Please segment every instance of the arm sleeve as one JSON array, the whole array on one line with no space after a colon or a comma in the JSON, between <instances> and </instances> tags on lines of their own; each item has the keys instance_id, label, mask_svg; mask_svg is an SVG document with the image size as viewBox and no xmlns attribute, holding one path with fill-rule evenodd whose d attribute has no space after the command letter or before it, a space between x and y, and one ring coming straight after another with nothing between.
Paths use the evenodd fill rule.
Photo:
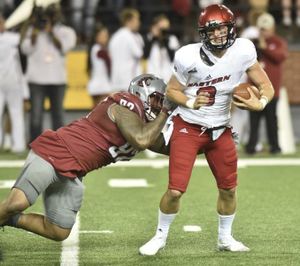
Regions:
<instances>
[{"instance_id":1,"label":"arm sleeve","mask_svg":"<svg viewBox=\"0 0 300 266\"><path fill-rule=\"evenodd\" d=\"M257 54L256 49L252 41L244 39L246 40L243 50L244 49L246 53L244 57L243 68L244 66L244 71L246 71L248 69L257 62Z\"/></svg>"},{"instance_id":2,"label":"arm sleeve","mask_svg":"<svg viewBox=\"0 0 300 266\"><path fill-rule=\"evenodd\" d=\"M75 47L76 43L76 34L74 30L72 28L64 26L60 26L54 29L54 31L55 37L60 41L61 45L62 52L65 53Z\"/></svg>"},{"instance_id":3,"label":"arm sleeve","mask_svg":"<svg viewBox=\"0 0 300 266\"><path fill-rule=\"evenodd\" d=\"M31 38L32 28L29 28L23 41L21 44L21 47L20 47L23 54L27 55L31 54L34 50L34 46L32 45Z\"/></svg>"},{"instance_id":4,"label":"arm sleeve","mask_svg":"<svg viewBox=\"0 0 300 266\"><path fill-rule=\"evenodd\" d=\"M132 34L131 38L128 38L128 43L131 54L136 58L139 59L143 56L143 52L144 42L142 38L139 34L135 33L137 34Z\"/></svg>"},{"instance_id":5,"label":"arm sleeve","mask_svg":"<svg viewBox=\"0 0 300 266\"><path fill-rule=\"evenodd\" d=\"M170 61L173 61L174 60L175 52L178 48L179 50L179 42L176 36L171 35L168 39L168 42L166 47L170 58Z\"/></svg>"}]
</instances>

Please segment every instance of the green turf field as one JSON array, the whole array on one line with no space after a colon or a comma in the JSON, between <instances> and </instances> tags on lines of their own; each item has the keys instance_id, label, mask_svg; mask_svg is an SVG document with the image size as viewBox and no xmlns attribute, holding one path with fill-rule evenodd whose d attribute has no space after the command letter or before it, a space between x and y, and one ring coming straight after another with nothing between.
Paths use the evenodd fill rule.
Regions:
<instances>
[{"instance_id":1,"label":"green turf field","mask_svg":"<svg viewBox=\"0 0 300 266\"><path fill-rule=\"evenodd\" d=\"M300 166L251 166L239 169L238 211L234 225L234 234L237 239L242 241L251 248L250 253L238 253L216 252L217 220L215 207L217 194L214 181L208 167L195 167L188 191L183 198L180 213L171 227L167 247L155 257L143 257L138 255L138 248L153 236L156 225L159 200L167 185L168 168L132 167L106 168L89 174L84 181L86 188L84 202L80 212L80 221L78 261L80 265L215 265L300 265ZM0 265L61 265L62 244L41 238L23 231L6 227L4 231L0 231ZM131 178L136 179L145 178L150 186L143 188L112 188L108 186L108 181L113 178ZM19 172L19 168L0 168L0 180L14 179ZM184 225L200 225L203 231L195 233L182 231ZM8 193L9 189L0 189L0 201ZM90 232L108 230L114 233L107 234ZM41 211L41 201L33 210Z\"/></svg>"}]
</instances>

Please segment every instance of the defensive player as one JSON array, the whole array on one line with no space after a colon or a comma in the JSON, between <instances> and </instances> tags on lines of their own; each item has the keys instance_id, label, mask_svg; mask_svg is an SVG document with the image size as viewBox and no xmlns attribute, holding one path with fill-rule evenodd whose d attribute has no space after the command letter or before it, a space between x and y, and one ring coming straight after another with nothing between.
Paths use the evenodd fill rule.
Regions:
<instances>
[{"instance_id":1,"label":"defensive player","mask_svg":"<svg viewBox=\"0 0 300 266\"><path fill-rule=\"evenodd\" d=\"M169 181L168 189L161 199L157 230L155 236L138 250L143 255L154 255L166 245L169 228L179 209L180 198L187 188L198 150L203 150L217 184L219 194L217 202L217 210L219 219L218 238L217 246L219 250L236 251L249 251L248 247L233 238L231 230L236 210L237 162L237 154L229 124L230 116L230 108L233 88L238 84L242 75L245 71L260 91L261 95L260 101L250 90L251 97L248 101L238 97L236 98L242 102L234 101L237 106L253 110L262 110L273 97L273 88L269 79L257 61L256 51L252 42L246 39L236 38L234 14L224 5L210 5L200 13L198 24L200 36L203 42L184 46L176 52L173 75L167 86L167 97L180 106L172 113L173 130L170 134Z\"/></svg>"},{"instance_id":2,"label":"defensive player","mask_svg":"<svg viewBox=\"0 0 300 266\"><path fill-rule=\"evenodd\" d=\"M0 226L8 225L26 230L56 241L61 241L67 238L75 221L76 215L80 208L83 196L83 186L81 182L83 176L93 170L121 160L129 160L138 152L149 147L154 151L168 154L168 149L165 145L160 133L165 123L172 105L168 100L163 101L166 85L163 80L148 74L144 74L137 77L132 81L127 92L117 93L107 98L96 106L87 116L55 131L47 130L30 144L31 149L21 173L8 196L0 205ZM22 213L25 209L34 204L37 198L42 192L44 201L45 215L33 213Z\"/></svg>"}]
</instances>

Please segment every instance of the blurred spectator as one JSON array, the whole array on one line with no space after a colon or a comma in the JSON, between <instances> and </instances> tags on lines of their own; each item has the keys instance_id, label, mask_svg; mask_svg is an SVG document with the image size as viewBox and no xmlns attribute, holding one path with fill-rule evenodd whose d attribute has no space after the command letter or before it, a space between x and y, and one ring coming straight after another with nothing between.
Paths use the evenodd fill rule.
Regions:
<instances>
[{"instance_id":1,"label":"blurred spectator","mask_svg":"<svg viewBox=\"0 0 300 266\"><path fill-rule=\"evenodd\" d=\"M27 86L22 72L18 48L20 39L20 35L17 33L5 31L4 25L5 21L4 17L0 13L0 59L1 63L0 68L0 144L3 140L3 112L6 105L7 107L12 128L11 141L12 141L11 152L18 153L25 151L25 130L24 121L23 98L23 90L25 86Z\"/></svg>"},{"instance_id":2,"label":"blurred spectator","mask_svg":"<svg viewBox=\"0 0 300 266\"><path fill-rule=\"evenodd\" d=\"M30 141L34 140L42 131L44 101L46 97L49 97L50 103L50 108L52 119L52 127L55 130L64 125L64 114L63 103L66 85L65 54L76 45L76 35L73 29L60 23L60 8L58 4L53 4L44 9L35 7L28 29L24 31L25 35L24 39L21 44L21 48L24 54L28 56L27 77L29 83L31 108L30 117Z\"/></svg>"},{"instance_id":3,"label":"blurred spectator","mask_svg":"<svg viewBox=\"0 0 300 266\"><path fill-rule=\"evenodd\" d=\"M95 20L95 16L99 2L99 0L90 0L86 1L82 0L72 0L71 2L70 0L71 14L71 21L72 25L75 29L79 37L80 41L82 41L86 40L90 41L90 40L92 36L92 29L94 28Z\"/></svg>"},{"instance_id":4,"label":"blurred spectator","mask_svg":"<svg viewBox=\"0 0 300 266\"><path fill-rule=\"evenodd\" d=\"M0 3L0 8L2 15L7 17L7 15L11 13L14 9L15 7L15 1L13 0L1 0Z\"/></svg>"},{"instance_id":5,"label":"blurred spectator","mask_svg":"<svg viewBox=\"0 0 300 266\"><path fill-rule=\"evenodd\" d=\"M88 85L88 91L91 96L93 100L93 106L95 106L108 95L111 91L110 77L111 67L111 62L110 57L108 53L107 47L109 39L109 33L107 27L101 25L97 27L95 33L93 43L90 47L88 53L88 71L90 74L90 79Z\"/></svg>"},{"instance_id":6,"label":"blurred spectator","mask_svg":"<svg viewBox=\"0 0 300 266\"><path fill-rule=\"evenodd\" d=\"M256 46L258 51L259 61L269 77L275 90L275 94L273 98L263 111L259 112L250 112L250 135L248 143L246 147L246 152L249 154L254 154L256 145L258 141L259 126L261 118L264 116L266 120L267 134L270 149L270 153L275 154L281 152L278 141L278 134L276 108L279 96L279 91L281 86L282 74L282 65L288 54L287 44L284 39L278 36L275 32L275 21L272 15L265 13L258 17L257 24L260 32Z\"/></svg>"},{"instance_id":7,"label":"blurred spectator","mask_svg":"<svg viewBox=\"0 0 300 266\"><path fill-rule=\"evenodd\" d=\"M249 139L249 111L238 108L236 106L232 105L231 112L231 124L233 128L234 132L237 132L239 137L239 147L240 149L241 145L246 145ZM256 21L251 21L250 20L250 25L241 32L240 37L249 39L255 43L257 42L259 35L259 30L256 26L252 25L256 23ZM246 74L244 74L241 79L239 83L244 83L249 82L248 78ZM257 149L258 145L257 147L256 145L256 151Z\"/></svg>"},{"instance_id":8,"label":"blurred spectator","mask_svg":"<svg viewBox=\"0 0 300 266\"><path fill-rule=\"evenodd\" d=\"M291 26L292 24L292 10L296 10L296 16L295 23L299 28L300 26L300 0L294 0L296 1L288 0L282 0L282 7L283 17L283 21L282 21L285 26ZM294 2L294 7L293 5Z\"/></svg>"},{"instance_id":9,"label":"blurred spectator","mask_svg":"<svg viewBox=\"0 0 300 266\"><path fill-rule=\"evenodd\" d=\"M257 17L261 15L262 13L267 12L269 4L269 0L249 0L250 10L248 13L248 20L249 20L251 24L251 22L256 21Z\"/></svg>"},{"instance_id":10,"label":"blurred spectator","mask_svg":"<svg viewBox=\"0 0 300 266\"><path fill-rule=\"evenodd\" d=\"M121 13L120 18L122 26L113 34L111 39L109 43L109 52L111 57L112 63L112 69L111 76L112 86L113 90L118 91L124 91L128 89L128 85L133 78L142 73L141 69L140 60L143 55L143 51L144 43L142 37L138 32L140 27L140 13L135 9L130 8L124 9Z\"/></svg>"},{"instance_id":11,"label":"blurred spectator","mask_svg":"<svg viewBox=\"0 0 300 266\"><path fill-rule=\"evenodd\" d=\"M175 35L170 34L170 22L168 18L164 15L159 15L154 18L151 26L150 31L145 37L144 58L147 59L147 68L146 73L151 73L162 78L167 84L172 74L172 63L174 58L175 52L179 47L179 41Z\"/></svg>"},{"instance_id":12,"label":"blurred spectator","mask_svg":"<svg viewBox=\"0 0 300 266\"><path fill-rule=\"evenodd\" d=\"M172 0L172 7L176 14L177 13L179 15L184 17L189 15L191 10L192 2L191 0Z\"/></svg>"}]
</instances>

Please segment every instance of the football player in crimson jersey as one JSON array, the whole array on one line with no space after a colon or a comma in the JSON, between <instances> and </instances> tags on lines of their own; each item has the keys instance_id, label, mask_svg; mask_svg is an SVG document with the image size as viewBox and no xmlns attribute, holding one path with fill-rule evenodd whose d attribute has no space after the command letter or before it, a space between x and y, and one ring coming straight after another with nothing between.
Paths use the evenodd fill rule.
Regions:
<instances>
[{"instance_id":1,"label":"football player in crimson jersey","mask_svg":"<svg viewBox=\"0 0 300 266\"><path fill-rule=\"evenodd\" d=\"M179 49L175 54L173 75L167 86L166 96L178 105L171 117L173 125L170 129L169 186L160 203L158 224L155 236L138 250L141 255L154 255L166 245L169 228L179 209L180 198L187 188L196 156L200 149L204 152L210 168L215 178L218 190L217 210L219 219L218 238L217 245L219 250L236 251L249 251L248 247L233 238L231 230L236 210L237 162L237 154L229 124L230 118L230 109L232 98L232 91L238 83L244 71L259 90L261 95L260 99L256 98L252 91L248 89L251 96L247 101L239 97L234 102L237 106L257 111L262 110L273 97L274 92L271 82L257 61L256 51L252 42L246 39L236 38L234 14L224 5L210 5L201 12L198 20L199 32L202 41L199 43L186 45Z\"/></svg>"},{"instance_id":2,"label":"football player in crimson jersey","mask_svg":"<svg viewBox=\"0 0 300 266\"><path fill-rule=\"evenodd\" d=\"M121 160L129 160L138 152L147 148L168 155L168 149L161 135L161 131L173 106L164 96L166 84L154 75L144 74L133 79L127 92L120 92L108 97L97 105L87 116L55 131L47 130L30 144L31 150L20 175L8 196L0 205L0 226L8 225L26 230L57 241L61 241L67 238L75 221L76 214L80 208L83 196L83 187L81 180L84 175L93 170ZM23 211L33 204L42 192L44 201L45 215L33 213L23 213Z\"/></svg>"}]
</instances>

